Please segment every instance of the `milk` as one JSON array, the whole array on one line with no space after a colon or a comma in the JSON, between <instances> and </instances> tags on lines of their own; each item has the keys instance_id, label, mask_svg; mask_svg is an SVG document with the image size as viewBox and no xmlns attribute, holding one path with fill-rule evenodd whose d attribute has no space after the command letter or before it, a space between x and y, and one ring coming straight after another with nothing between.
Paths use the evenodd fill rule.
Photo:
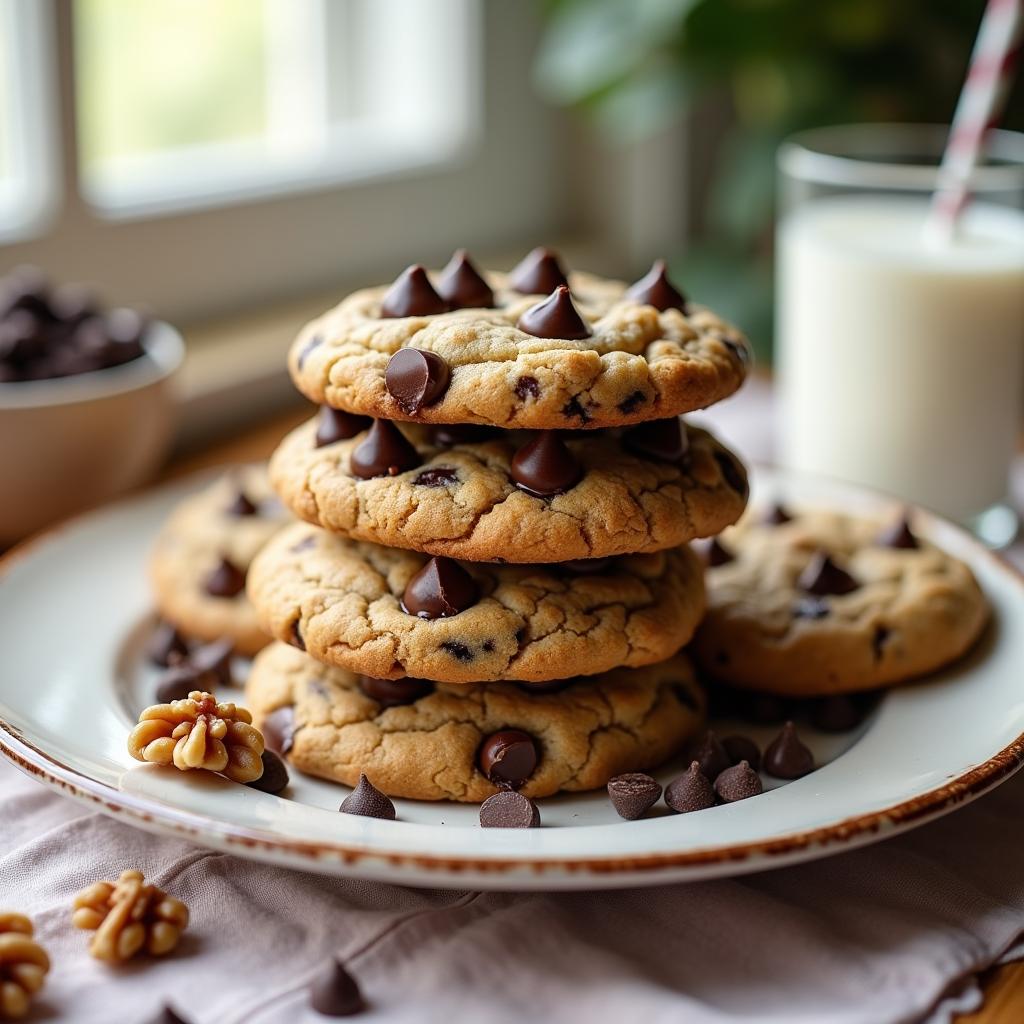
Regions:
<instances>
[{"instance_id":1,"label":"milk","mask_svg":"<svg viewBox=\"0 0 1024 1024\"><path fill-rule=\"evenodd\" d=\"M867 484L965 521L1006 497L1008 472L1018 436L1024 380L1024 212L975 202L966 212L957 240L947 247L930 247L921 231L928 205L925 197L857 196L822 198L804 204L783 220L778 231L777 350L780 398L779 457L784 466Z\"/></svg>"}]
</instances>

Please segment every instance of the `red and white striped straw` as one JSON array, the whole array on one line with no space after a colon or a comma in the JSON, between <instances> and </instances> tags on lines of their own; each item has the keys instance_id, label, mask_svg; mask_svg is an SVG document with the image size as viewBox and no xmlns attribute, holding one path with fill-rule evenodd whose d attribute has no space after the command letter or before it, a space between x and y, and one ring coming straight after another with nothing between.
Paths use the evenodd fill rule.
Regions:
<instances>
[{"instance_id":1,"label":"red and white striped straw","mask_svg":"<svg viewBox=\"0 0 1024 1024\"><path fill-rule=\"evenodd\" d=\"M999 122L1020 54L1020 37L1024 14L1024 0L988 0L970 62L966 79L957 104L938 174L937 189L933 197L927 227L930 237L940 241L950 241L954 236L958 219L970 199L969 178L980 160L986 133Z\"/></svg>"}]
</instances>

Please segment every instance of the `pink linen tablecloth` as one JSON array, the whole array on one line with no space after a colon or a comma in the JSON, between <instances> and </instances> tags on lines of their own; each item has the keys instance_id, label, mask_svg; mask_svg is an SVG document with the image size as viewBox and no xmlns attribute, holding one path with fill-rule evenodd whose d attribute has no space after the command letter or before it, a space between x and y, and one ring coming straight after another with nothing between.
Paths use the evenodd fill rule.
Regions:
<instances>
[{"instance_id":1,"label":"pink linen tablecloth","mask_svg":"<svg viewBox=\"0 0 1024 1024\"><path fill-rule=\"evenodd\" d=\"M31 1020L64 1020L89 1024L143 1024L168 999L192 1024L264 1024L324 1020L308 1009L306 983L327 958L340 955L358 979L370 1005L366 1021L396 1022L664 1022L788 1024L892 1024L916 1021L943 1022L980 1002L975 973L996 962L1024 955L1024 880L1019 851L1024 848L1024 773L969 807L907 835L864 849L804 865L737 879L653 889L566 895L423 891L289 872L144 834L62 798L0 761L0 905L30 914L54 966ZM85 884L135 866L191 906L192 924L175 956L110 969L87 956L88 936L69 927L70 898ZM757 387L715 412L723 431L747 456L765 456L749 439L764 436L765 392Z\"/></svg>"}]
</instances>

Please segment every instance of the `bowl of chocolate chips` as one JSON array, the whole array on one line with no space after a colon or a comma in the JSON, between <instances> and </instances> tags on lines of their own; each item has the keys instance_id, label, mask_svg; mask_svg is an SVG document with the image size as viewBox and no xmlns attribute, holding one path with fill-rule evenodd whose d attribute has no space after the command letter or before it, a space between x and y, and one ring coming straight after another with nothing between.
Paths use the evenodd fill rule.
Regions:
<instances>
[{"instance_id":1,"label":"bowl of chocolate chips","mask_svg":"<svg viewBox=\"0 0 1024 1024\"><path fill-rule=\"evenodd\" d=\"M104 308L87 289L77 285L54 286L35 268L18 268L0 278L0 549L56 520L98 504L145 481L162 462L173 434L175 406L171 380L184 359L184 345L176 329L130 308Z\"/></svg>"}]
</instances>

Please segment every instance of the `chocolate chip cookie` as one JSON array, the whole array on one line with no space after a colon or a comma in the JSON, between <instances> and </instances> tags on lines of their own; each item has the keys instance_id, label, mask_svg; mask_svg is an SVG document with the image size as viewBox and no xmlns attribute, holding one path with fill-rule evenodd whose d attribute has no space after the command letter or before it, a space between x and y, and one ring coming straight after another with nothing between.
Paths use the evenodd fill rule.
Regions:
<instances>
[{"instance_id":1,"label":"chocolate chip cookie","mask_svg":"<svg viewBox=\"0 0 1024 1024\"><path fill-rule=\"evenodd\" d=\"M328 409L319 419L299 427L285 439L270 461L270 476L280 496L298 517L354 539L476 561L538 563L602 557L660 550L719 532L742 515L747 495L746 475L735 456L709 434L673 418L612 432L548 433L379 422L370 428L362 419ZM350 437L338 437L338 416L352 419Z\"/></svg>"},{"instance_id":2,"label":"chocolate chip cookie","mask_svg":"<svg viewBox=\"0 0 1024 1024\"><path fill-rule=\"evenodd\" d=\"M703 573L699 559L685 546L656 553L545 566L467 563L353 541L304 523L286 527L256 557L250 569L248 592L264 627L274 637L304 649L319 660L380 678L410 676L460 684L503 679L541 681L656 663L672 655L689 640L704 610Z\"/></svg>"},{"instance_id":3,"label":"chocolate chip cookie","mask_svg":"<svg viewBox=\"0 0 1024 1024\"><path fill-rule=\"evenodd\" d=\"M304 772L354 786L363 772L376 788L391 796L427 800L482 801L502 787L513 787L532 797L599 788L618 773L648 770L666 760L703 727L705 699L683 654L656 665L637 669L621 669L540 689L505 683L454 686L411 679L391 681L361 677L341 668L324 666L296 649L274 643L256 657L246 689L246 703L271 746L283 752L292 765Z\"/></svg>"},{"instance_id":4,"label":"chocolate chip cookie","mask_svg":"<svg viewBox=\"0 0 1024 1024\"><path fill-rule=\"evenodd\" d=\"M238 653L251 654L270 642L244 592L246 573L255 554L291 517L269 486L265 465L251 465L232 470L205 489L181 502L168 519L157 538L150 560L150 575L159 613L188 636L210 641L225 637L233 638Z\"/></svg>"},{"instance_id":5,"label":"chocolate chip cookie","mask_svg":"<svg viewBox=\"0 0 1024 1024\"><path fill-rule=\"evenodd\" d=\"M553 253L537 250L510 274L478 271L460 253L444 271L429 276L421 266L412 266L391 285L358 291L302 329L289 354L289 368L297 388L313 401L350 412L391 420L484 424L505 428L551 429L611 427L668 417L708 406L736 392L746 376L751 358L748 343L738 331L710 311L689 302L666 278L663 265L632 286L582 273L565 273Z\"/></svg>"},{"instance_id":6,"label":"chocolate chip cookie","mask_svg":"<svg viewBox=\"0 0 1024 1024\"><path fill-rule=\"evenodd\" d=\"M798 513L778 509L772 514L728 530L714 547L707 576L708 612L691 650L701 668L710 675L743 687L788 695L811 696L863 690L894 684L935 671L965 653L981 634L990 613L986 600L968 566L916 535L907 522L888 523L820 511Z\"/></svg>"}]
</instances>

